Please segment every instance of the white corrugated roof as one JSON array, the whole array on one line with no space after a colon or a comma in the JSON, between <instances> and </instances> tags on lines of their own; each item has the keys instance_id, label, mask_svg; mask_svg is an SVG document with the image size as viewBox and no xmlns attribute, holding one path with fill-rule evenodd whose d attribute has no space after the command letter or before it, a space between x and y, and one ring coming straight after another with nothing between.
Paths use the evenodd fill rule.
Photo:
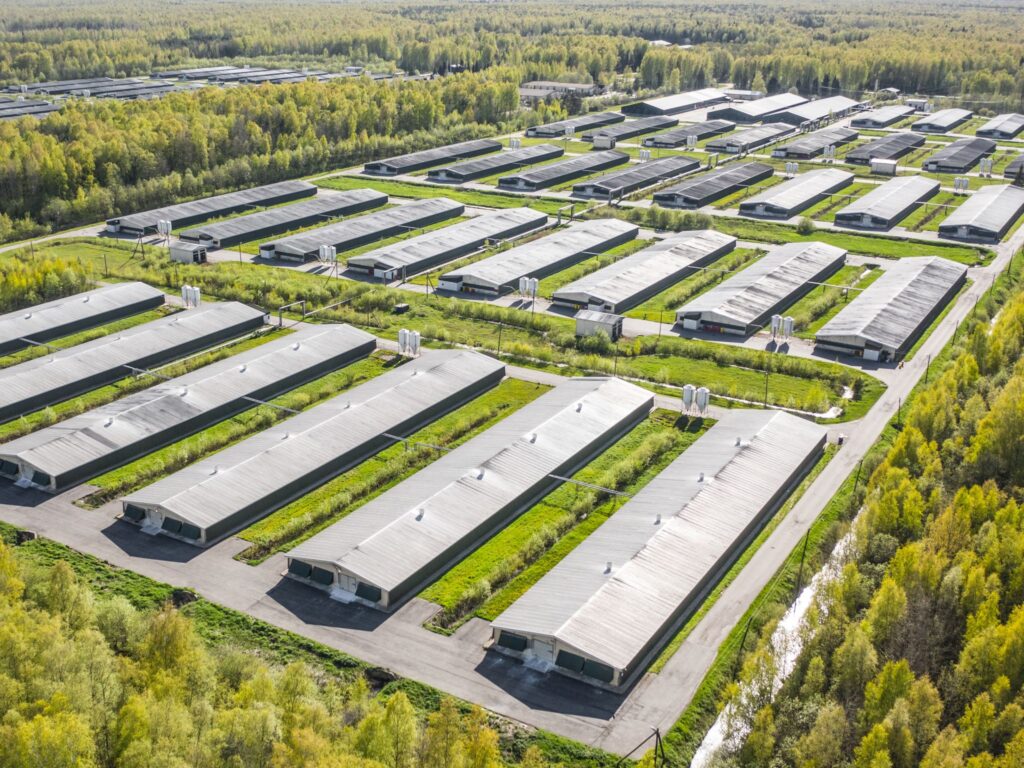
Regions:
<instances>
[{"instance_id":1,"label":"white corrugated roof","mask_svg":"<svg viewBox=\"0 0 1024 768\"><path fill-rule=\"evenodd\" d=\"M53 476L62 475L139 442L164 434L172 435L178 427L211 411L253 396L285 378L300 375L305 370L314 371L327 362L375 340L372 335L346 325L325 325L291 334L112 402L0 446L0 459L9 458Z\"/></svg>"},{"instance_id":2,"label":"white corrugated roof","mask_svg":"<svg viewBox=\"0 0 1024 768\"><path fill-rule=\"evenodd\" d=\"M806 464L826 438L824 428L783 412L746 410L727 414L496 619L492 626L518 634L550 637L616 669L631 667L687 601L691 600L704 579L739 541L748 527L771 507L775 496Z\"/></svg>"},{"instance_id":3,"label":"white corrugated roof","mask_svg":"<svg viewBox=\"0 0 1024 768\"><path fill-rule=\"evenodd\" d=\"M652 394L618 379L582 378L567 380L445 456L292 550L288 556L299 560L331 563L362 581L392 591L415 578L432 563L449 556L465 537L492 527L548 479L549 474L571 471L602 447L641 411L646 412L653 403Z\"/></svg>"},{"instance_id":4,"label":"white corrugated roof","mask_svg":"<svg viewBox=\"0 0 1024 768\"><path fill-rule=\"evenodd\" d=\"M798 242L779 246L755 263L687 303L677 311L677 315L696 313L723 318L732 323L748 325L756 321L775 306L801 289L809 281L832 265L845 259L846 250L820 242Z\"/></svg>"},{"instance_id":5,"label":"white corrugated roof","mask_svg":"<svg viewBox=\"0 0 1024 768\"><path fill-rule=\"evenodd\" d=\"M502 363L470 351L436 351L373 379L171 475L122 499L128 503L159 508L199 527L209 527L266 498L317 467L325 467L341 456L372 448L384 434L399 429L401 424L473 388L476 384L504 369Z\"/></svg>"},{"instance_id":6,"label":"white corrugated roof","mask_svg":"<svg viewBox=\"0 0 1024 768\"><path fill-rule=\"evenodd\" d=\"M909 202L927 197L939 190L939 181L925 177L909 175L896 177L878 186L838 211L837 216L857 215L867 214L884 219L889 219L905 209Z\"/></svg>"},{"instance_id":7,"label":"white corrugated roof","mask_svg":"<svg viewBox=\"0 0 1024 768\"><path fill-rule=\"evenodd\" d=\"M115 313L121 308L152 300L163 301L164 295L162 291L140 282L130 282L107 285L96 289L36 305L0 316L0 348L23 338L32 338L39 334L46 334L49 339L63 333L52 333L63 327L71 328L92 318Z\"/></svg>"},{"instance_id":8,"label":"white corrugated roof","mask_svg":"<svg viewBox=\"0 0 1024 768\"><path fill-rule=\"evenodd\" d=\"M986 185L974 192L940 224L940 228L968 226L994 233L998 233L1018 216L1024 204L1024 189L1010 185Z\"/></svg>"},{"instance_id":9,"label":"white corrugated roof","mask_svg":"<svg viewBox=\"0 0 1024 768\"><path fill-rule=\"evenodd\" d=\"M666 278L680 273L691 265L701 262L712 254L735 247L736 238L711 230L697 230L677 234L664 239L642 250L568 284L554 292L554 296L578 302L596 301L618 305L626 301Z\"/></svg>"},{"instance_id":10,"label":"white corrugated roof","mask_svg":"<svg viewBox=\"0 0 1024 768\"><path fill-rule=\"evenodd\" d=\"M817 332L816 337L819 341L851 339L897 350L909 340L956 283L966 274L967 267L935 256L931 257L901 259L886 267L882 276L865 289Z\"/></svg>"},{"instance_id":11,"label":"white corrugated roof","mask_svg":"<svg viewBox=\"0 0 1024 768\"><path fill-rule=\"evenodd\" d=\"M820 195L827 193L840 184L851 182L854 177L853 173L832 168L804 172L778 185L770 187L740 203L740 209L753 208L759 204L769 205L784 210L794 210Z\"/></svg>"},{"instance_id":12,"label":"white corrugated roof","mask_svg":"<svg viewBox=\"0 0 1024 768\"><path fill-rule=\"evenodd\" d=\"M618 219L598 219L578 222L538 239L452 271L442 276L442 280L462 279L496 288L514 283L522 276L532 276L575 256L583 259L605 250L618 239L635 237L639 231L638 226Z\"/></svg>"}]
</instances>

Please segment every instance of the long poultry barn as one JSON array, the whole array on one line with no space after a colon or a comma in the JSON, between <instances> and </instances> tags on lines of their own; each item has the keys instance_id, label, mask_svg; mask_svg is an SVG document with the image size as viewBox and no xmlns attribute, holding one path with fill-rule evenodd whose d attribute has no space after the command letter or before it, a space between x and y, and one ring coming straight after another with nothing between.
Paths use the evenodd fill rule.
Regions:
<instances>
[{"instance_id":1,"label":"long poultry barn","mask_svg":"<svg viewBox=\"0 0 1024 768\"><path fill-rule=\"evenodd\" d=\"M738 123L753 123L768 119L775 113L806 103L807 99L795 94L783 93L750 101L739 102L710 109L707 113L707 119L723 119Z\"/></svg>"},{"instance_id":2,"label":"long poultry barn","mask_svg":"<svg viewBox=\"0 0 1024 768\"><path fill-rule=\"evenodd\" d=\"M82 344L0 370L0 423L37 409L52 405L81 393L131 375L134 370L159 365L261 327L264 323L264 312L236 302L206 304L199 308L187 310Z\"/></svg>"},{"instance_id":3,"label":"long poultry barn","mask_svg":"<svg viewBox=\"0 0 1024 768\"><path fill-rule=\"evenodd\" d=\"M505 376L502 363L470 351L436 351L396 368L133 493L121 499L124 520L198 546L207 546L269 513L392 445L497 384Z\"/></svg>"},{"instance_id":4,"label":"long poultry barn","mask_svg":"<svg viewBox=\"0 0 1024 768\"><path fill-rule=\"evenodd\" d=\"M427 175L431 181L462 183L558 158L565 154L562 148L552 144L541 144L515 150L505 151L430 170Z\"/></svg>"},{"instance_id":5,"label":"long poultry barn","mask_svg":"<svg viewBox=\"0 0 1024 768\"><path fill-rule=\"evenodd\" d=\"M772 315L789 306L843 266L846 250L827 244L813 241L786 244L775 248L760 260L690 301L675 312L677 320L685 329L744 335L754 333L769 322Z\"/></svg>"},{"instance_id":6,"label":"long poultry barn","mask_svg":"<svg viewBox=\"0 0 1024 768\"><path fill-rule=\"evenodd\" d=\"M905 356L921 333L966 282L967 267L938 257L901 258L885 268L883 275L860 293L816 333L815 342L820 349L858 356L873 361L896 361Z\"/></svg>"},{"instance_id":7,"label":"long poultry barn","mask_svg":"<svg viewBox=\"0 0 1024 768\"><path fill-rule=\"evenodd\" d=\"M827 168L803 173L740 202L739 209L741 214L749 216L776 218L790 218L849 185L854 177L852 173L832 168Z\"/></svg>"},{"instance_id":8,"label":"long poultry barn","mask_svg":"<svg viewBox=\"0 0 1024 768\"><path fill-rule=\"evenodd\" d=\"M489 244L495 244L546 226L548 222L547 214L528 208L513 208L494 211L433 231L349 258L347 262L348 269L386 280L408 277L474 252Z\"/></svg>"},{"instance_id":9,"label":"long poultry barn","mask_svg":"<svg viewBox=\"0 0 1024 768\"><path fill-rule=\"evenodd\" d=\"M723 152L729 154L737 154L749 152L772 143L792 134L795 130L793 126L783 123L774 122L743 129L733 133L708 141L705 146L707 152Z\"/></svg>"},{"instance_id":10,"label":"long poultry barn","mask_svg":"<svg viewBox=\"0 0 1024 768\"><path fill-rule=\"evenodd\" d=\"M999 242L1007 233L1024 211L1024 189L1010 185L986 185L974 192L944 220L939 225L939 234L944 237L972 241Z\"/></svg>"},{"instance_id":11,"label":"long poultry barn","mask_svg":"<svg viewBox=\"0 0 1024 768\"><path fill-rule=\"evenodd\" d=\"M366 163L362 172L369 174L392 176L410 173L444 163L499 151L502 146L498 141L487 139L480 139L430 149L390 158Z\"/></svg>"},{"instance_id":12,"label":"long poultry barn","mask_svg":"<svg viewBox=\"0 0 1024 768\"><path fill-rule=\"evenodd\" d=\"M587 199L596 199L611 202L640 189L691 173L700 169L702 163L695 159L683 156L672 156L630 165L616 171L573 185L572 196Z\"/></svg>"},{"instance_id":13,"label":"long poultry barn","mask_svg":"<svg viewBox=\"0 0 1024 768\"><path fill-rule=\"evenodd\" d=\"M925 171L936 173L957 174L966 173L978 164L981 159L993 153L996 148L996 143L990 139L980 138L965 138L952 142L929 157L922 165Z\"/></svg>"},{"instance_id":14,"label":"long poultry barn","mask_svg":"<svg viewBox=\"0 0 1024 768\"><path fill-rule=\"evenodd\" d=\"M695 143L731 131L737 127L735 123L725 120L709 120L685 126L644 138L642 142L643 147L658 148L676 148L687 144L691 139Z\"/></svg>"},{"instance_id":15,"label":"long poultry barn","mask_svg":"<svg viewBox=\"0 0 1024 768\"><path fill-rule=\"evenodd\" d=\"M166 297L162 291L140 282L112 284L29 307L0 316L0 355L45 342L118 319L163 306Z\"/></svg>"},{"instance_id":16,"label":"long poultry barn","mask_svg":"<svg viewBox=\"0 0 1024 768\"><path fill-rule=\"evenodd\" d=\"M382 610L392 610L450 564L470 552L592 460L647 416L654 402L652 393L617 379L593 377L567 380L421 471L356 510L289 552L288 575L329 591L334 598L357 602Z\"/></svg>"},{"instance_id":17,"label":"long poultry barn","mask_svg":"<svg viewBox=\"0 0 1024 768\"><path fill-rule=\"evenodd\" d=\"M804 419L778 411L745 410L728 413L619 509L492 622L491 649L612 691L625 690L638 678L669 639L696 609L822 455L827 430Z\"/></svg>"},{"instance_id":18,"label":"long poultry barn","mask_svg":"<svg viewBox=\"0 0 1024 768\"><path fill-rule=\"evenodd\" d=\"M834 219L836 225L841 226L879 230L889 230L940 190L939 181L922 176L909 175L895 177L873 189L836 212Z\"/></svg>"},{"instance_id":19,"label":"long poultry barn","mask_svg":"<svg viewBox=\"0 0 1024 768\"><path fill-rule=\"evenodd\" d=\"M499 188L521 191L536 191L557 185L593 173L627 163L630 159L627 154L613 150L607 150L575 156L520 173L501 177L499 181Z\"/></svg>"},{"instance_id":20,"label":"long poultry barn","mask_svg":"<svg viewBox=\"0 0 1024 768\"><path fill-rule=\"evenodd\" d=\"M309 182L292 180L276 183L137 213L111 218L106 221L107 232L140 236L157 232L159 221L169 221L173 230L219 217L258 207L273 206L315 196L318 188Z\"/></svg>"},{"instance_id":21,"label":"long poultry barn","mask_svg":"<svg viewBox=\"0 0 1024 768\"><path fill-rule=\"evenodd\" d=\"M653 116L624 122L608 126L588 130L581 135L581 140L591 142L597 137L619 141L677 125L680 120L676 118L665 116Z\"/></svg>"},{"instance_id":22,"label":"long poultry barn","mask_svg":"<svg viewBox=\"0 0 1024 768\"><path fill-rule=\"evenodd\" d=\"M461 216L466 211L463 204L443 197L412 202L303 232L259 244L260 258L302 262L317 258L320 247L324 245L333 246L338 253Z\"/></svg>"},{"instance_id":23,"label":"long poultry barn","mask_svg":"<svg viewBox=\"0 0 1024 768\"><path fill-rule=\"evenodd\" d=\"M618 314L659 293L695 271L705 268L733 250L737 242L737 238L711 230L695 230L672 235L644 249L570 283L555 291L552 297L554 304L579 309L590 309Z\"/></svg>"},{"instance_id":24,"label":"long poultry barn","mask_svg":"<svg viewBox=\"0 0 1024 768\"><path fill-rule=\"evenodd\" d=\"M774 176L774 167L763 163L749 162L740 164L732 164L687 180L677 185L655 192L652 199L656 204L666 207L692 209L701 207Z\"/></svg>"},{"instance_id":25,"label":"long poultry barn","mask_svg":"<svg viewBox=\"0 0 1024 768\"><path fill-rule=\"evenodd\" d=\"M845 154L844 161L850 163L864 165L869 165L872 160L896 160L906 155L915 149L925 145L925 136L903 132L891 134L868 142L859 146L855 147Z\"/></svg>"},{"instance_id":26,"label":"long poultry barn","mask_svg":"<svg viewBox=\"0 0 1024 768\"><path fill-rule=\"evenodd\" d=\"M634 239L639 231L639 226L617 219L594 219L571 224L553 233L444 274L438 280L438 289L497 296L516 287L522 277L542 278Z\"/></svg>"},{"instance_id":27,"label":"long poultry barn","mask_svg":"<svg viewBox=\"0 0 1024 768\"><path fill-rule=\"evenodd\" d=\"M826 98L814 100L776 112L771 117L772 121L789 123L796 126L808 123L817 123L843 117L862 105L862 103L844 96L834 96Z\"/></svg>"},{"instance_id":28,"label":"long poultry barn","mask_svg":"<svg viewBox=\"0 0 1024 768\"><path fill-rule=\"evenodd\" d=\"M857 131L848 128L834 127L802 135L794 140L772 150L772 157L781 159L806 160L822 155L827 148L841 146L857 139L859 135Z\"/></svg>"},{"instance_id":29,"label":"long poultry barn","mask_svg":"<svg viewBox=\"0 0 1024 768\"><path fill-rule=\"evenodd\" d=\"M376 338L349 326L328 324L283 337L117 400L0 446L0 475L25 485L56 493L213 424L371 353L376 347Z\"/></svg>"},{"instance_id":30,"label":"long poultry barn","mask_svg":"<svg viewBox=\"0 0 1024 768\"><path fill-rule=\"evenodd\" d=\"M853 128L876 129L886 128L906 118L914 113L914 108L906 105L888 105L860 113L851 120L850 124Z\"/></svg>"},{"instance_id":31,"label":"long poultry barn","mask_svg":"<svg viewBox=\"0 0 1024 768\"><path fill-rule=\"evenodd\" d=\"M936 134L944 134L960 126L973 116L973 112L969 110L960 108L948 108L928 115L912 124L911 129L920 132Z\"/></svg>"},{"instance_id":32,"label":"long poultry barn","mask_svg":"<svg viewBox=\"0 0 1024 768\"><path fill-rule=\"evenodd\" d=\"M229 247L243 243L326 222L333 218L348 216L382 206L388 202L388 195L371 189L356 189L345 192L320 195L314 198L185 230L179 233L180 239L205 245L210 250Z\"/></svg>"},{"instance_id":33,"label":"long poultry barn","mask_svg":"<svg viewBox=\"0 0 1024 768\"><path fill-rule=\"evenodd\" d=\"M728 98L722 91L711 88L697 90L648 99L640 102L624 106L621 111L626 115L635 117L673 115L680 114L728 102Z\"/></svg>"},{"instance_id":34,"label":"long poultry barn","mask_svg":"<svg viewBox=\"0 0 1024 768\"><path fill-rule=\"evenodd\" d=\"M526 130L525 137L530 138L559 139L573 136L575 133L623 122L626 118L623 114L611 112L603 112L599 113L592 113L568 119L531 127Z\"/></svg>"},{"instance_id":35,"label":"long poultry barn","mask_svg":"<svg viewBox=\"0 0 1024 768\"><path fill-rule=\"evenodd\" d=\"M975 131L975 135L980 137L999 140L1012 140L1024 129L1024 115L1017 113L998 114Z\"/></svg>"}]
</instances>

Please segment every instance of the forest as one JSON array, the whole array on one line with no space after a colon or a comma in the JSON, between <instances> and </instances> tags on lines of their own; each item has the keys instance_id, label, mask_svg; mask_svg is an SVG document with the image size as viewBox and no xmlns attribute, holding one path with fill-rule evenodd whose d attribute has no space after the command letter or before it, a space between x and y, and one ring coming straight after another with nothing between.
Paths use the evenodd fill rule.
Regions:
<instances>
[{"instance_id":1,"label":"forest","mask_svg":"<svg viewBox=\"0 0 1024 768\"><path fill-rule=\"evenodd\" d=\"M529 79L561 79L614 85L621 98L725 83L775 92L794 88L807 95L858 94L884 85L964 103L983 112L1022 109L1024 80L1017 76L1024 54L1021 19L996 5L964 7L897 1L841 7L809 3L706 3L665 0L594 5L537 2L472 4L350 2L343 4L304 0L272 5L251 0L165 4L142 0L129 15L108 0L74 3L14 1L0 10L0 85L73 77L146 75L163 66L240 63L337 68L352 64L443 75L430 82L371 82L364 78L340 82L200 90L137 103L76 100L43 121L27 118L0 124L0 241L26 239L53 229L94 222L110 215L244 186L330 170L378 157L474 137L560 117L564 109L557 103L520 111L515 87ZM651 46L656 39L693 47Z\"/></svg>"},{"instance_id":2,"label":"forest","mask_svg":"<svg viewBox=\"0 0 1024 768\"><path fill-rule=\"evenodd\" d=\"M1021 506L1024 466L1020 446L1024 430L1024 296L1018 294L991 320L984 311L954 342L953 353L943 373L922 390L897 424L898 436L870 476L862 506L850 529L850 546L837 576L820 595L803 629L803 649L777 696L772 695L780 658L765 639L747 659L732 698L731 731L736 735L716 766L793 766L797 768L1009 768L1024 764L1024 510Z\"/></svg>"}]
</instances>

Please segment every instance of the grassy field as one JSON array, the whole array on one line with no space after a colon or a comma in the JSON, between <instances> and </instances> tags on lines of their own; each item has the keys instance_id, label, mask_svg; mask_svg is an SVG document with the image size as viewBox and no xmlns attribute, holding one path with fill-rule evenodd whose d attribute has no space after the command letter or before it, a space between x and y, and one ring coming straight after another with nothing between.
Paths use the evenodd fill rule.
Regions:
<instances>
[{"instance_id":1,"label":"grassy field","mask_svg":"<svg viewBox=\"0 0 1024 768\"><path fill-rule=\"evenodd\" d=\"M862 290L883 274L881 269L870 269L857 265L846 265L825 281L826 285L815 288L786 310L786 314L794 318L797 335L804 338L813 338L814 332L839 311ZM845 288L854 288L859 290L852 291L844 298Z\"/></svg>"},{"instance_id":2,"label":"grassy field","mask_svg":"<svg viewBox=\"0 0 1024 768\"><path fill-rule=\"evenodd\" d=\"M917 206L899 225L911 231L937 231L939 225L952 211L966 200L966 196L941 190L927 201Z\"/></svg>"},{"instance_id":3,"label":"grassy field","mask_svg":"<svg viewBox=\"0 0 1024 768\"><path fill-rule=\"evenodd\" d=\"M398 444L390 447L250 526L238 535L251 545L238 556L241 560L256 564L277 550L289 549L346 515L437 459L439 452L427 446L456 447L544 393L548 388L514 379L507 379L491 390L411 435L409 440L423 445Z\"/></svg>"},{"instance_id":4,"label":"grassy field","mask_svg":"<svg viewBox=\"0 0 1024 768\"><path fill-rule=\"evenodd\" d=\"M430 627L446 632L452 631L473 613L489 620L516 599L621 505L622 498L566 483L562 485L505 527L418 595L443 608ZM574 475L574 479L631 494L638 491L706 430L709 424L700 420L681 419L677 412L655 411L652 415Z\"/></svg>"},{"instance_id":5,"label":"grassy field","mask_svg":"<svg viewBox=\"0 0 1024 768\"><path fill-rule=\"evenodd\" d=\"M327 189L344 190L360 188L372 188L396 197L418 199L446 197L469 206L497 208L529 207L553 216L565 205L567 201L541 197L529 197L494 191L487 191L437 185L352 176L335 176L318 179L316 184Z\"/></svg>"},{"instance_id":6,"label":"grassy field","mask_svg":"<svg viewBox=\"0 0 1024 768\"><path fill-rule=\"evenodd\" d=\"M969 265L987 263L994 254L988 249L937 242L924 242L892 237L875 236L824 230L820 230L806 236L798 234L794 227L778 223L741 218L716 217L713 224L714 228L742 239L770 243L784 243L806 241L821 241L843 248L853 253L892 258L915 256L937 255Z\"/></svg>"},{"instance_id":7,"label":"grassy field","mask_svg":"<svg viewBox=\"0 0 1024 768\"><path fill-rule=\"evenodd\" d=\"M99 488L80 502L87 506L96 507L118 496L131 492L269 427L291 415L288 411L267 406L255 406L216 424L137 459L130 463L99 476L90 482ZM295 411L305 410L371 378L392 367L380 353L313 380L269 401L275 405Z\"/></svg>"},{"instance_id":8,"label":"grassy field","mask_svg":"<svg viewBox=\"0 0 1024 768\"><path fill-rule=\"evenodd\" d=\"M817 220L829 222L833 221L837 212L877 187L878 185L868 182L855 182L804 211L803 216Z\"/></svg>"},{"instance_id":9,"label":"grassy field","mask_svg":"<svg viewBox=\"0 0 1024 768\"><path fill-rule=\"evenodd\" d=\"M62 421L151 386L157 382L152 376L127 376L110 384L92 390L65 401L24 415L0 426L0 442L6 442L39 429ZM262 344L274 337L273 333L264 333L259 335L251 335L209 351L199 353L188 358L153 369L162 376L170 378L179 376L209 364Z\"/></svg>"},{"instance_id":10,"label":"grassy field","mask_svg":"<svg viewBox=\"0 0 1024 768\"><path fill-rule=\"evenodd\" d=\"M45 345L31 346L0 357L0 369L41 357L56 351L66 349L141 325L145 323L160 319L178 310L169 305L164 306L110 322L106 324L74 333L48 341Z\"/></svg>"},{"instance_id":11,"label":"grassy field","mask_svg":"<svg viewBox=\"0 0 1024 768\"><path fill-rule=\"evenodd\" d=\"M655 295L625 313L628 317L663 322L669 322L671 318L668 313L672 313L683 304L757 261L765 252L753 249L737 248L705 269L693 272L674 285Z\"/></svg>"}]
</instances>

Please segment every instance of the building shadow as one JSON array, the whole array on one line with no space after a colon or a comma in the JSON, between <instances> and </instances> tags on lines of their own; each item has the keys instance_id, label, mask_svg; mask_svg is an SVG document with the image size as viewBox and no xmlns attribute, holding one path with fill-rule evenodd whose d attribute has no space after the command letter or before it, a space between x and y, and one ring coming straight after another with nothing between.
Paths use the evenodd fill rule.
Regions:
<instances>
[{"instance_id":1,"label":"building shadow","mask_svg":"<svg viewBox=\"0 0 1024 768\"><path fill-rule=\"evenodd\" d=\"M389 614L355 603L343 603L333 599L324 591L288 578L283 578L265 595L306 625L372 632L390 618Z\"/></svg>"},{"instance_id":2,"label":"building shadow","mask_svg":"<svg viewBox=\"0 0 1024 768\"><path fill-rule=\"evenodd\" d=\"M139 526L117 519L100 531L103 536L125 553L136 558L177 563L188 563L203 553L203 549L163 535L144 534Z\"/></svg>"}]
</instances>

